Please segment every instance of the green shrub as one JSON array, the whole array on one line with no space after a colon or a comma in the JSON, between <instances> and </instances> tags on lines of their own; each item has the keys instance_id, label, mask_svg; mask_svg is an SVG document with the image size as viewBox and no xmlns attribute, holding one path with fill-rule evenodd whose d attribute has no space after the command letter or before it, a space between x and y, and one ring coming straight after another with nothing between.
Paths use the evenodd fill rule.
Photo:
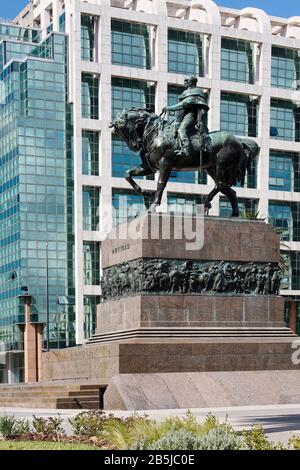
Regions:
<instances>
[{"instance_id":1,"label":"green shrub","mask_svg":"<svg viewBox=\"0 0 300 470\"><path fill-rule=\"evenodd\" d=\"M250 431L243 431L242 435L244 447L249 450L274 450L277 448L276 445L269 441L267 437L265 436L263 428L261 425L254 425Z\"/></svg>"},{"instance_id":2,"label":"green shrub","mask_svg":"<svg viewBox=\"0 0 300 470\"><path fill-rule=\"evenodd\" d=\"M4 417L0 417L0 434L5 438L10 437L14 435L14 426L16 422L16 420L14 416L2 416Z\"/></svg>"},{"instance_id":3,"label":"green shrub","mask_svg":"<svg viewBox=\"0 0 300 470\"><path fill-rule=\"evenodd\" d=\"M24 435L30 433L30 424L28 420L22 419L17 419L16 420L14 416L3 416L5 417L0 417L0 433L2 436L6 438L14 436L19 436Z\"/></svg>"},{"instance_id":4,"label":"green shrub","mask_svg":"<svg viewBox=\"0 0 300 470\"><path fill-rule=\"evenodd\" d=\"M201 443L201 438L192 432L182 428L183 429L170 431L147 448L147 442L138 441L136 446L137 450L141 450L145 449L152 450L199 450Z\"/></svg>"},{"instance_id":5,"label":"green shrub","mask_svg":"<svg viewBox=\"0 0 300 470\"><path fill-rule=\"evenodd\" d=\"M59 415L56 417L42 418L44 417L36 417L34 414L32 424L34 433L42 434L45 436L61 436L65 435L65 431L63 427L63 420Z\"/></svg>"},{"instance_id":6,"label":"green shrub","mask_svg":"<svg viewBox=\"0 0 300 470\"><path fill-rule=\"evenodd\" d=\"M200 450L239 450L241 447L241 441L235 432L230 429L230 427L222 425L218 427L211 430L201 438L201 441L198 448Z\"/></svg>"},{"instance_id":7,"label":"green shrub","mask_svg":"<svg viewBox=\"0 0 300 470\"><path fill-rule=\"evenodd\" d=\"M29 421L25 419L17 419L15 422L13 430L15 436L20 436L28 434L31 432L31 427Z\"/></svg>"},{"instance_id":8,"label":"green shrub","mask_svg":"<svg viewBox=\"0 0 300 470\"><path fill-rule=\"evenodd\" d=\"M289 448L291 448L293 450L300 450L300 437L296 436L292 436L292 437L289 442Z\"/></svg>"},{"instance_id":9,"label":"green shrub","mask_svg":"<svg viewBox=\"0 0 300 470\"><path fill-rule=\"evenodd\" d=\"M204 423L199 423L194 415L189 410L183 418L173 417L167 418L160 422L152 420L145 416L134 415L123 420L114 418L107 419L103 424L101 435L110 446L115 449L153 449L157 442L166 436L177 436L177 433L183 434L187 437L193 435L195 440L205 435L206 433L220 425L218 419L209 414Z\"/></svg>"},{"instance_id":10,"label":"green shrub","mask_svg":"<svg viewBox=\"0 0 300 470\"><path fill-rule=\"evenodd\" d=\"M103 429L103 424L111 415L107 418L103 411L94 410L92 411L81 412L72 418L69 418L69 422L71 425L74 435L79 436L86 436L91 437L96 436L100 436Z\"/></svg>"}]
</instances>

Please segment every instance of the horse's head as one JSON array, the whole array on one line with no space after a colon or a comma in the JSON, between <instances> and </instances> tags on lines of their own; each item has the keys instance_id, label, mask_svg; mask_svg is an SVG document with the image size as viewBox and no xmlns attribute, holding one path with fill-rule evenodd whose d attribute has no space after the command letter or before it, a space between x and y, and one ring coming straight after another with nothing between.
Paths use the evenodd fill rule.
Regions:
<instances>
[{"instance_id":1,"label":"horse's head","mask_svg":"<svg viewBox=\"0 0 300 470\"><path fill-rule=\"evenodd\" d=\"M131 108L127 110L124 109L120 112L118 114L111 123L109 127L113 129L113 134L120 136L126 142L128 146L131 150L136 152L140 150L140 143L147 123L149 119L153 114L149 109L143 109Z\"/></svg>"}]
</instances>

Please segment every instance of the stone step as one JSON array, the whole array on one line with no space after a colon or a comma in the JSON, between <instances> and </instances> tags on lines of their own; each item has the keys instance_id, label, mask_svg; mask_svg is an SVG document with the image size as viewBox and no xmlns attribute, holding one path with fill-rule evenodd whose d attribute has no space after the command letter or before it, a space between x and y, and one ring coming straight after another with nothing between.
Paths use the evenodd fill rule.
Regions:
<instances>
[{"instance_id":1,"label":"stone step","mask_svg":"<svg viewBox=\"0 0 300 470\"><path fill-rule=\"evenodd\" d=\"M202 327L200 328L173 328L143 328L128 330L122 330L114 332L110 332L101 334L95 334L89 339L89 343L93 344L101 342L107 342L133 338L153 338L151 337L160 338L166 337L185 338L183 337L194 338L217 337L219 338L244 337L261 337L265 338L290 337L294 337L296 336L294 332L288 328L281 327L263 328L256 327L250 328L207 328Z\"/></svg>"},{"instance_id":2,"label":"stone step","mask_svg":"<svg viewBox=\"0 0 300 470\"><path fill-rule=\"evenodd\" d=\"M27 400L29 401L19 398L21 399L14 397L8 397L5 399L1 399L0 402L0 407L4 407L37 408L56 408L57 401L55 398L47 399L40 398L37 400Z\"/></svg>"},{"instance_id":3,"label":"stone step","mask_svg":"<svg viewBox=\"0 0 300 470\"><path fill-rule=\"evenodd\" d=\"M63 409L63 408L72 409L99 409L99 397L87 397L83 396L85 397L74 397L62 398L58 398L56 404L56 408Z\"/></svg>"},{"instance_id":4,"label":"stone step","mask_svg":"<svg viewBox=\"0 0 300 470\"><path fill-rule=\"evenodd\" d=\"M98 401L94 400L96 401L86 402L80 402L80 406L78 402L60 402L56 404L56 409L76 409L80 410L85 409L99 409L99 401Z\"/></svg>"},{"instance_id":5,"label":"stone step","mask_svg":"<svg viewBox=\"0 0 300 470\"><path fill-rule=\"evenodd\" d=\"M34 393L22 393L18 391L2 392L0 394L0 399L7 397L14 397L22 399L23 398L37 398L41 397L43 398L62 397L66 397L71 396L69 397L80 396L97 396L99 395L98 391L94 390L72 391L60 390L62 391L51 393L46 393L42 391L37 391L33 394Z\"/></svg>"},{"instance_id":6,"label":"stone step","mask_svg":"<svg viewBox=\"0 0 300 470\"><path fill-rule=\"evenodd\" d=\"M40 408L69 409L99 409L100 399L100 387L108 386L105 384L78 384L78 383L62 385L37 384L31 385L32 384L8 385L0 387L0 407Z\"/></svg>"},{"instance_id":7,"label":"stone step","mask_svg":"<svg viewBox=\"0 0 300 470\"><path fill-rule=\"evenodd\" d=\"M99 402L99 397L97 396L81 396L77 397L75 394L75 396L71 396L59 397L58 396L57 401L67 401L71 402L75 400L78 401L86 401L86 402L98 400Z\"/></svg>"},{"instance_id":8,"label":"stone step","mask_svg":"<svg viewBox=\"0 0 300 470\"><path fill-rule=\"evenodd\" d=\"M99 390L99 387L102 385L96 384L92 385L84 384L85 385L80 385L80 390Z\"/></svg>"},{"instance_id":9,"label":"stone step","mask_svg":"<svg viewBox=\"0 0 300 470\"><path fill-rule=\"evenodd\" d=\"M21 386L17 384L8 385L2 384L4 385L0 385L0 393L3 392L18 391L21 393L34 393L37 391L43 391L46 393L55 393L63 390L65 391L72 390L72 391L76 390L80 391L80 386L60 386L48 387L40 386L37 384L33 386L29 384L27 385L21 385Z\"/></svg>"},{"instance_id":10,"label":"stone step","mask_svg":"<svg viewBox=\"0 0 300 470\"><path fill-rule=\"evenodd\" d=\"M95 396L95 397L99 396L99 388L95 390L87 390L89 389L77 391L71 391L68 393L69 397L73 397L75 396L79 397L88 396Z\"/></svg>"},{"instance_id":11,"label":"stone step","mask_svg":"<svg viewBox=\"0 0 300 470\"><path fill-rule=\"evenodd\" d=\"M0 392L0 401L7 396L12 397L24 399L37 398L50 398L55 397L53 398L59 397L63 397L68 395L68 391L59 391L51 393L46 393L42 391L39 392L29 393L28 392L24 393L16 391L12 391L10 392ZM74 391L75 396L78 392Z\"/></svg>"}]
</instances>

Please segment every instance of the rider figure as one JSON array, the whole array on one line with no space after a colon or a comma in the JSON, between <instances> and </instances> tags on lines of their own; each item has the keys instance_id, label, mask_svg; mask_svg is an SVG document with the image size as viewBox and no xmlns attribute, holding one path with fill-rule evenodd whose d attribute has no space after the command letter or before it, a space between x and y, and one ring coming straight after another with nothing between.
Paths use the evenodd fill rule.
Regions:
<instances>
[{"instance_id":1,"label":"rider figure","mask_svg":"<svg viewBox=\"0 0 300 470\"><path fill-rule=\"evenodd\" d=\"M201 148L203 147L204 135L208 133L208 129L206 127L205 120L209 107L207 103L207 98L205 94L197 85L197 78L192 76L184 80L185 90L179 97L179 101L176 105L164 107L162 112L173 111L181 111L177 120L180 124L178 130L179 139L181 148L175 153L183 157L190 157L190 135L194 128L200 131L201 141Z\"/></svg>"}]
</instances>

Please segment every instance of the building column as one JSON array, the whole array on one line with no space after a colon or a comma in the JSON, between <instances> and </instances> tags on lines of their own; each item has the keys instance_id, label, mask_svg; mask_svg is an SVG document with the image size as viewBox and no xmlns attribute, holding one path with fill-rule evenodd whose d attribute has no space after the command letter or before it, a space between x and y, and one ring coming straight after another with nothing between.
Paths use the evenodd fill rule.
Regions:
<instances>
[{"instance_id":1,"label":"building column","mask_svg":"<svg viewBox=\"0 0 300 470\"><path fill-rule=\"evenodd\" d=\"M289 323L289 327L292 331L296 333L297 331L297 302L295 301L291 301L290 303L291 307L290 308Z\"/></svg>"},{"instance_id":2,"label":"building column","mask_svg":"<svg viewBox=\"0 0 300 470\"><path fill-rule=\"evenodd\" d=\"M30 316L31 296L24 296L25 310L24 342L24 383L29 383L36 382L42 379L41 370L42 348L42 325L40 324L31 323Z\"/></svg>"},{"instance_id":3,"label":"building column","mask_svg":"<svg viewBox=\"0 0 300 470\"><path fill-rule=\"evenodd\" d=\"M210 110L208 116L208 127L211 132L220 130L221 114L221 36L219 30L215 30L209 39L207 36L205 41L206 49L206 58L205 71L212 84L209 95L209 102ZM211 202L212 207L209 212L209 215L218 216L219 212L220 194L217 194ZM214 188L215 184L214 180L208 175L207 179L208 189L208 193Z\"/></svg>"},{"instance_id":4,"label":"building column","mask_svg":"<svg viewBox=\"0 0 300 470\"><path fill-rule=\"evenodd\" d=\"M53 31L59 31L59 18L62 13L62 5L61 1L56 1L52 3L53 15Z\"/></svg>"},{"instance_id":5,"label":"building column","mask_svg":"<svg viewBox=\"0 0 300 470\"><path fill-rule=\"evenodd\" d=\"M83 298L84 292L83 283L84 262L83 247L82 222L82 146L81 107L81 19L80 2L76 1L73 5L72 16L72 24L70 30L72 33L69 46L72 75L71 91L71 99L74 104L73 110L74 128L74 206L76 209L74 215L75 245L75 292L76 314L75 320L76 324L76 345L84 344L84 313Z\"/></svg>"},{"instance_id":6,"label":"building column","mask_svg":"<svg viewBox=\"0 0 300 470\"><path fill-rule=\"evenodd\" d=\"M6 365L7 369L7 380L8 384L12 384L15 383L15 378L13 364L13 353L9 353L11 352L7 353Z\"/></svg>"}]
</instances>

